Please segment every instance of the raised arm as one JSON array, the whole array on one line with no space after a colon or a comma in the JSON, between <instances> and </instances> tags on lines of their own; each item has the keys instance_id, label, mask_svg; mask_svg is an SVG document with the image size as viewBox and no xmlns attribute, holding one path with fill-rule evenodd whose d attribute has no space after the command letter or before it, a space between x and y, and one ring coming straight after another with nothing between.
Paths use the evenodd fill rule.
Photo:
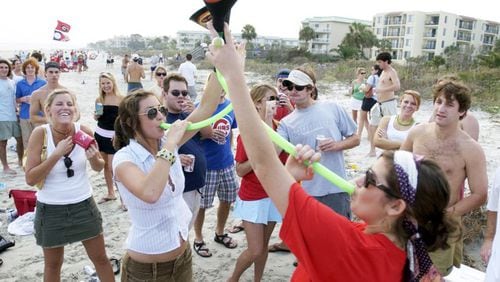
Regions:
<instances>
[{"instance_id":1,"label":"raised arm","mask_svg":"<svg viewBox=\"0 0 500 282\"><path fill-rule=\"evenodd\" d=\"M239 127L241 137L245 145L246 152L249 158L252 167L267 193L271 198L282 215L284 215L288 207L288 196L290 187L295 181L283 166L277 156L273 145L263 126L262 121L256 110L250 97L248 88L245 81L244 74L244 55L234 44L229 29L226 23L225 32L227 43L223 46L218 48L211 44L207 55L209 59L224 76L228 85L229 92Z\"/></svg>"}]
</instances>

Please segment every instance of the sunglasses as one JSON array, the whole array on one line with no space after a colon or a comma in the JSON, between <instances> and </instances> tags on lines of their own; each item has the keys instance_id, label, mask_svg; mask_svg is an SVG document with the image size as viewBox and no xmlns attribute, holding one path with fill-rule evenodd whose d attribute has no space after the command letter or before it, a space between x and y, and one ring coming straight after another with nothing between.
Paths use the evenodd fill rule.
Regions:
<instances>
[{"instance_id":1,"label":"sunglasses","mask_svg":"<svg viewBox=\"0 0 500 282\"><path fill-rule=\"evenodd\" d=\"M366 73L367 72L362 72L359 74L365 75Z\"/></svg>"},{"instance_id":2,"label":"sunglasses","mask_svg":"<svg viewBox=\"0 0 500 282\"><path fill-rule=\"evenodd\" d=\"M270 96L269 98L268 96L268 101L275 101L279 100L278 97L274 96Z\"/></svg>"},{"instance_id":3,"label":"sunglasses","mask_svg":"<svg viewBox=\"0 0 500 282\"><path fill-rule=\"evenodd\" d=\"M367 170L365 174L364 187L368 188L370 184L376 187L381 190L389 196L398 199L402 197L398 196L397 196L393 190L383 184L377 183L376 178L374 171L371 168Z\"/></svg>"},{"instance_id":4,"label":"sunglasses","mask_svg":"<svg viewBox=\"0 0 500 282\"><path fill-rule=\"evenodd\" d=\"M296 85L291 82L287 80L286 80L282 82L283 86L287 88L289 90L287 91L292 91L295 87L295 90L300 91L301 91L308 86L300 86Z\"/></svg>"},{"instance_id":5,"label":"sunglasses","mask_svg":"<svg viewBox=\"0 0 500 282\"><path fill-rule=\"evenodd\" d=\"M66 156L64 156L64 164L67 170L66 173L68 178L73 177L74 175L74 170L69 168L71 167L73 162L72 159Z\"/></svg>"},{"instance_id":6,"label":"sunglasses","mask_svg":"<svg viewBox=\"0 0 500 282\"><path fill-rule=\"evenodd\" d=\"M159 72L155 74L157 75L155 76L167 76L167 73L160 72L162 73Z\"/></svg>"},{"instance_id":7,"label":"sunglasses","mask_svg":"<svg viewBox=\"0 0 500 282\"><path fill-rule=\"evenodd\" d=\"M175 90L171 90L170 92L173 96L177 97L182 94L182 96L186 97L188 95L188 91L184 90L183 91Z\"/></svg>"},{"instance_id":8,"label":"sunglasses","mask_svg":"<svg viewBox=\"0 0 500 282\"><path fill-rule=\"evenodd\" d=\"M168 111L167 110L164 106L160 106L156 107L149 108L143 113L138 114L140 115L147 115L148 119L152 120L156 118L158 114L158 112L162 113L165 117L166 116Z\"/></svg>"}]
</instances>

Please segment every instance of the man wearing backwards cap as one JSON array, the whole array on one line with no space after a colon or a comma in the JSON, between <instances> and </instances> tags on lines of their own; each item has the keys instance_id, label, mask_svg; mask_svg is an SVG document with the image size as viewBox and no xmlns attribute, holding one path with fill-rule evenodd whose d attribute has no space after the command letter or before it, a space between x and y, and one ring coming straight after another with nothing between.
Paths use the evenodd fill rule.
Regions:
<instances>
[{"instance_id":1,"label":"man wearing backwards cap","mask_svg":"<svg viewBox=\"0 0 500 282\"><path fill-rule=\"evenodd\" d=\"M306 144L322 152L321 163L341 177L346 179L343 151L359 145L360 140L356 132L356 125L348 113L339 105L331 101L316 101L312 98L316 90L314 72L302 68L298 68L291 71L288 77L282 83L287 89L290 100L295 104L295 109L289 115L282 119L278 127L278 133L293 144ZM315 175L311 181L303 181L302 185L308 194L314 197L340 214L350 218L350 199L348 194L321 176Z\"/></svg>"},{"instance_id":2,"label":"man wearing backwards cap","mask_svg":"<svg viewBox=\"0 0 500 282\"><path fill-rule=\"evenodd\" d=\"M65 89L67 88L59 84L60 72L60 67L59 63L52 61L45 64L45 77L47 81L47 84L37 90L33 92L31 99L30 114L30 120L34 127L48 122L45 116L44 111L44 104L47 97L49 93L56 89Z\"/></svg>"}]
</instances>

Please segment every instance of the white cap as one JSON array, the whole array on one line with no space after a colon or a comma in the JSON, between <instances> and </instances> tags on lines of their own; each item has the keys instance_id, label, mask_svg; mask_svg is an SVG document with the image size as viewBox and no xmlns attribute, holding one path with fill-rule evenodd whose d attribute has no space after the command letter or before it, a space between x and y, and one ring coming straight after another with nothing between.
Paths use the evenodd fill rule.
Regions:
<instances>
[{"instance_id":1,"label":"white cap","mask_svg":"<svg viewBox=\"0 0 500 282\"><path fill-rule=\"evenodd\" d=\"M310 77L305 73L299 70L292 70L284 81L289 81L296 85L301 86L305 86L309 85L313 86L315 84L314 83Z\"/></svg>"}]
</instances>

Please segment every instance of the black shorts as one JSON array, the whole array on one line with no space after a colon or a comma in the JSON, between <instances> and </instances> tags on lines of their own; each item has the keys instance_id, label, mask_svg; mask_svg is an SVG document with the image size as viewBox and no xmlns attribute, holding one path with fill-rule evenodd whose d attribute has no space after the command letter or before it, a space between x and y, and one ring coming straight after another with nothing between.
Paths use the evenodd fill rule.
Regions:
<instances>
[{"instance_id":1,"label":"black shorts","mask_svg":"<svg viewBox=\"0 0 500 282\"><path fill-rule=\"evenodd\" d=\"M364 111L369 112L374 105L375 105L377 101L375 99L371 98L365 98L367 97L363 98L362 104L361 108L363 112Z\"/></svg>"},{"instance_id":2,"label":"black shorts","mask_svg":"<svg viewBox=\"0 0 500 282\"><path fill-rule=\"evenodd\" d=\"M111 138L107 138L99 135L100 134L94 133L94 137L99 147L99 151L108 154L115 154L116 151L114 150Z\"/></svg>"}]
</instances>

